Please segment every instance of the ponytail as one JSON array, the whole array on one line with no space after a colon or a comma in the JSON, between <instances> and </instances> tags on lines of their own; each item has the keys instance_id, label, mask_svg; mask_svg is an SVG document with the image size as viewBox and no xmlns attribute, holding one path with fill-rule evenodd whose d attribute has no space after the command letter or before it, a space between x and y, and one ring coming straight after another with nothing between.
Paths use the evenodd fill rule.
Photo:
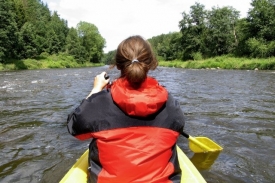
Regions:
<instances>
[{"instance_id":1,"label":"ponytail","mask_svg":"<svg viewBox=\"0 0 275 183\"><path fill-rule=\"evenodd\" d=\"M149 43L150 42L145 41L141 36L133 36L126 39L119 44L115 57L115 64L120 71L121 69L121 77L125 77L133 87L139 87L142 82L146 79L148 71L150 70L154 70L157 66L158 64L151 47Z\"/></svg>"},{"instance_id":2,"label":"ponytail","mask_svg":"<svg viewBox=\"0 0 275 183\"><path fill-rule=\"evenodd\" d=\"M133 62L126 68L125 69L125 76L128 81L134 86L137 87L146 79L148 71L148 68L146 64L139 62L135 62L131 61Z\"/></svg>"}]
</instances>

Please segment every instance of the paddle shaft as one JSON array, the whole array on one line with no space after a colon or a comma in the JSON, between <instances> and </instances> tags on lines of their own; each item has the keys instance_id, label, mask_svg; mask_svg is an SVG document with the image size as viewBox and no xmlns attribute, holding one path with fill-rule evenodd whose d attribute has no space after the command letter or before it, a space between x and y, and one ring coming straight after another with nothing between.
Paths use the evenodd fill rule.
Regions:
<instances>
[{"instance_id":1,"label":"paddle shaft","mask_svg":"<svg viewBox=\"0 0 275 183\"><path fill-rule=\"evenodd\" d=\"M189 139L190 141L198 146L205 152L207 152L211 150L211 147L209 147L201 142L199 141L195 138L187 134L183 131L180 133L185 137Z\"/></svg>"},{"instance_id":2,"label":"paddle shaft","mask_svg":"<svg viewBox=\"0 0 275 183\"><path fill-rule=\"evenodd\" d=\"M184 137L189 138L189 135L187 134L183 131L181 133Z\"/></svg>"}]
</instances>

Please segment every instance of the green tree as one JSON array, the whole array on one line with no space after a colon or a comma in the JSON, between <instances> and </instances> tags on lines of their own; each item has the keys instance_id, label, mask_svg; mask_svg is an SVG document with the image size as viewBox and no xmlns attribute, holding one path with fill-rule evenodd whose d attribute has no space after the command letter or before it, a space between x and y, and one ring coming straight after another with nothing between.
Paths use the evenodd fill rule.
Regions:
<instances>
[{"instance_id":1,"label":"green tree","mask_svg":"<svg viewBox=\"0 0 275 183\"><path fill-rule=\"evenodd\" d=\"M246 46L247 46L249 51L249 55L255 57L264 57L275 56L275 49L274 45L275 37L275 0L252 0L251 5L253 7L248 13L248 15L247 19L248 25L247 24L248 29L247 33L248 37L246 42Z\"/></svg>"},{"instance_id":2,"label":"green tree","mask_svg":"<svg viewBox=\"0 0 275 183\"><path fill-rule=\"evenodd\" d=\"M26 18L24 5L22 0L14 0L15 7L16 21L18 29L19 29L23 26L26 21L27 23L27 19Z\"/></svg>"},{"instance_id":3,"label":"green tree","mask_svg":"<svg viewBox=\"0 0 275 183\"><path fill-rule=\"evenodd\" d=\"M14 4L12 0L0 0L0 62L4 63L6 59L9 58L15 57L16 53L14 48L17 42L17 35L16 37L17 29L17 25L15 19L15 15Z\"/></svg>"},{"instance_id":4,"label":"green tree","mask_svg":"<svg viewBox=\"0 0 275 183\"><path fill-rule=\"evenodd\" d=\"M180 30L182 34L181 45L183 51L182 56L183 56L183 60L193 59L194 54L200 52L198 53L204 52L205 48L204 42L206 29L206 19L207 11L205 10L205 6L197 2L192 7L191 5L189 15L185 12L181 13L183 18L179 23Z\"/></svg>"},{"instance_id":5,"label":"green tree","mask_svg":"<svg viewBox=\"0 0 275 183\"><path fill-rule=\"evenodd\" d=\"M104 54L103 59L102 57L102 62L106 64L107 65L115 64L114 63L114 59L116 52L116 50L112 50L112 51L107 52L109 53Z\"/></svg>"},{"instance_id":6,"label":"green tree","mask_svg":"<svg viewBox=\"0 0 275 183\"><path fill-rule=\"evenodd\" d=\"M37 17L27 21L32 23L35 28L35 43L37 47L37 51L38 55L42 53L42 52L46 52L50 54L58 53L59 49L59 45L60 43L51 23L51 17L52 19L51 13L47 6L40 2L40 0L28 0L30 4L31 3L35 4L30 8L35 7L37 8L35 9L28 10L35 15Z\"/></svg>"},{"instance_id":7,"label":"green tree","mask_svg":"<svg viewBox=\"0 0 275 183\"><path fill-rule=\"evenodd\" d=\"M34 41L37 48L36 47L38 55L39 54L43 52L47 52L50 54L48 51L51 43L47 40L50 39L52 39L48 37L52 35L49 34L52 33L51 29L49 29L49 23L42 20L38 20L40 21L30 22L26 22L32 24L34 28L35 29L33 33L34 35L35 40ZM55 36L54 34L53 36Z\"/></svg>"},{"instance_id":8,"label":"green tree","mask_svg":"<svg viewBox=\"0 0 275 183\"><path fill-rule=\"evenodd\" d=\"M173 33L166 34L162 34L158 36L155 36L149 39L148 40L152 46L153 49L155 54L161 59L168 61L170 60L181 59L181 47L180 45L181 33L177 32L173 32Z\"/></svg>"},{"instance_id":9,"label":"green tree","mask_svg":"<svg viewBox=\"0 0 275 183\"><path fill-rule=\"evenodd\" d=\"M81 41L79 37L78 36L77 30L74 28L70 28L66 38L66 52L71 55L80 63L84 63L87 57L85 54L86 54L85 48L81 45Z\"/></svg>"},{"instance_id":10,"label":"green tree","mask_svg":"<svg viewBox=\"0 0 275 183\"><path fill-rule=\"evenodd\" d=\"M20 57L25 58L32 58L38 55L38 52L37 47L38 47L36 43L36 38L35 27L32 23L26 22L22 27L19 33L19 47L21 51L20 52Z\"/></svg>"},{"instance_id":11,"label":"green tree","mask_svg":"<svg viewBox=\"0 0 275 183\"><path fill-rule=\"evenodd\" d=\"M213 7L211 11L209 11L208 18L208 26L207 24L208 29L206 41L206 46L207 44L209 49L208 54L211 56L217 56L234 52L236 47L238 43L236 31L236 27L239 17L239 11L236 10L232 7L227 7L219 8Z\"/></svg>"},{"instance_id":12,"label":"green tree","mask_svg":"<svg viewBox=\"0 0 275 183\"><path fill-rule=\"evenodd\" d=\"M101 61L101 59L103 55L103 49L105 45L105 40L100 34L96 26L93 24L86 22L81 21L81 22L77 24L77 29L78 35L81 41L81 46L83 46L85 50L85 59L88 61L96 63Z\"/></svg>"},{"instance_id":13,"label":"green tree","mask_svg":"<svg viewBox=\"0 0 275 183\"><path fill-rule=\"evenodd\" d=\"M51 47L55 47L54 49L50 48L50 54L54 53L58 53L60 51L65 51L66 37L68 32L68 28L67 23L66 21L60 18L56 11L54 11L53 16L52 14L51 19L48 24L48 30L51 30L52 33L51 34L47 33L46 36L49 42L50 46ZM50 40L54 40L54 42L52 41ZM54 38L51 37L54 36Z\"/></svg>"},{"instance_id":14,"label":"green tree","mask_svg":"<svg viewBox=\"0 0 275 183\"><path fill-rule=\"evenodd\" d=\"M242 56L247 54L247 49L245 45L245 41L247 40L247 33L248 31L247 26L247 22L246 18L241 18L243 19L239 19L236 23L236 33L237 45L235 49L234 54L237 56Z\"/></svg>"},{"instance_id":15,"label":"green tree","mask_svg":"<svg viewBox=\"0 0 275 183\"><path fill-rule=\"evenodd\" d=\"M33 56L41 54L42 52L46 52L50 54L57 53L64 48L65 42L65 35L60 42L59 36L60 35L56 33L55 29L59 29L59 25L54 23L59 17L54 12L52 16L46 4L39 0L13 0L16 2L18 22L23 25L21 26L20 35L21 36L20 41L22 47L24 47L19 51L23 52L21 54L24 58L29 56ZM28 30L34 30L30 34L28 38L26 38ZM54 21L52 21L52 17L54 17ZM28 51L25 54L24 51Z\"/></svg>"},{"instance_id":16,"label":"green tree","mask_svg":"<svg viewBox=\"0 0 275 183\"><path fill-rule=\"evenodd\" d=\"M80 41L78 36L77 31L76 29L72 27L73 28L70 28L66 38L66 51L67 53L72 55L76 55L76 51L74 50L77 50L76 47L80 46Z\"/></svg>"},{"instance_id":17,"label":"green tree","mask_svg":"<svg viewBox=\"0 0 275 183\"><path fill-rule=\"evenodd\" d=\"M154 54L161 57L162 56L162 52L161 54L159 49L160 47L160 46L163 42L163 41L165 34L161 34L161 35L151 37L153 38L148 39L149 43L150 43L153 50Z\"/></svg>"},{"instance_id":18,"label":"green tree","mask_svg":"<svg viewBox=\"0 0 275 183\"><path fill-rule=\"evenodd\" d=\"M42 18L41 15L42 11L41 13L42 8L41 10L41 5L39 0L22 0L22 2L25 14L25 17L28 23L29 22L34 23Z\"/></svg>"},{"instance_id":19,"label":"green tree","mask_svg":"<svg viewBox=\"0 0 275 183\"><path fill-rule=\"evenodd\" d=\"M44 52L46 52L50 54L57 54L61 49L61 43L58 37L58 36L53 29L48 29L45 36L46 36L46 49L45 47Z\"/></svg>"}]
</instances>

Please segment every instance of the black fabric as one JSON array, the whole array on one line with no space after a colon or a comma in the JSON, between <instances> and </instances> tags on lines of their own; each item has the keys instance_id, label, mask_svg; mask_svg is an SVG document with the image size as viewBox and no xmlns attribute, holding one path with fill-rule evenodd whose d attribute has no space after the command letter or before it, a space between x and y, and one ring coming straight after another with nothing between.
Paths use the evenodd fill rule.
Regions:
<instances>
[{"instance_id":1,"label":"black fabric","mask_svg":"<svg viewBox=\"0 0 275 183\"><path fill-rule=\"evenodd\" d=\"M177 132L181 132L183 130L184 122L184 117L179 105L177 101L170 95L165 105L156 113L148 117L144 118L130 116L124 113L113 101L109 91L108 90L105 90L93 95L87 99L82 101L81 105L74 110L68 117L68 131L74 136L81 134L89 133L94 132L98 132L104 130L109 130L119 128L146 126L165 128L170 129ZM74 122L76 121L81 121L81 126Z\"/></svg>"},{"instance_id":2,"label":"black fabric","mask_svg":"<svg viewBox=\"0 0 275 183\"><path fill-rule=\"evenodd\" d=\"M89 151L89 169L88 167L89 177L88 182L91 183L96 183L98 175L102 169L102 166L99 160L98 148L97 147L96 143L96 139L93 139L91 143L90 142Z\"/></svg>"},{"instance_id":3,"label":"black fabric","mask_svg":"<svg viewBox=\"0 0 275 183\"><path fill-rule=\"evenodd\" d=\"M170 162L174 165L174 169L175 169L173 174L169 176L169 180L170 180L174 183L180 183L181 181L182 171L181 173L180 165L178 160L178 156L176 148L176 144L172 149L173 153L171 157Z\"/></svg>"}]
</instances>

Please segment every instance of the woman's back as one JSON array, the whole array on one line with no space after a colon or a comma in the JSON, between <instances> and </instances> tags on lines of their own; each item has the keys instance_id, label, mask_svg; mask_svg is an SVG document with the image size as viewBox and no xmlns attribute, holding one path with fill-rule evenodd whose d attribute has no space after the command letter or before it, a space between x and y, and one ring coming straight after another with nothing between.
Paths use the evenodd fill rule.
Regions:
<instances>
[{"instance_id":1,"label":"woman's back","mask_svg":"<svg viewBox=\"0 0 275 183\"><path fill-rule=\"evenodd\" d=\"M155 79L147 76L148 71L155 68L157 64L149 44L139 36L134 36L125 40L119 45L116 56L115 64L121 72L121 77L114 81L108 89L102 91L103 81L98 85L95 78L94 88L91 93L74 112L69 115L68 122L68 128L70 133L81 140L93 138L89 148L89 169L91 182L179 182L181 174L176 151L176 142L180 132L183 128L184 124L183 114L179 105L167 91L164 87L160 86ZM104 72L99 79L103 77Z\"/></svg>"}]
</instances>

